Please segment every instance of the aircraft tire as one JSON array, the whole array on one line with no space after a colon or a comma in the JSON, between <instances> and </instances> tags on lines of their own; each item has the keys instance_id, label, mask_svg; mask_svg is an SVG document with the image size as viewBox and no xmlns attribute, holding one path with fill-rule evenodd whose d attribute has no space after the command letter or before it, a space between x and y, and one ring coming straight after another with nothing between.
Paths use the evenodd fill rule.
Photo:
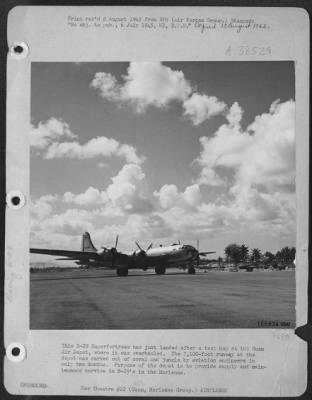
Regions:
<instances>
[{"instance_id":1,"label":"aircraft tire","mask_svg":"<svg viewBox=\"0 0 312 400\"><path fill-rule=\"evenodd\" d=\"M195 274L196 272L195 268L194 267L190 267L188 270L188 273L191 274Z\"/></svg>"},{"instance_id":2,"label":"aircraft tire","mask_svg":"<svg viewBox=\"0 0 312 400\"><path fill-rule=\"evenodd\" d=\"M166 270L167 269L163 266L156 266L155 269L156 274L160 275L165 274Z\"/></svg>"},{"instance_id":3,"label":"aircraft tire","mask_svg":"<svg viewBox=\"0 0 312 400\"><path fill-rule=\"evenodd\" d=\"M116 270L117 276L128 276L128 268L124 267L118 267Z\"/></svg>"}]
</instances>

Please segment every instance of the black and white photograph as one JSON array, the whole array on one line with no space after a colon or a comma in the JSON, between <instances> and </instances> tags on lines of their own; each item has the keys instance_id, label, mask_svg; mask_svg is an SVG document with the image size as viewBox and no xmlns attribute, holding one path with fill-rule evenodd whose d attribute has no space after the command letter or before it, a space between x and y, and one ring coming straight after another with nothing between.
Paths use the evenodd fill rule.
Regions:
<instances>
[{"instance_id":1,"label":"black and white photograph","mask_svg":"<svg viewBox=\"0 0 312 400\"><path fill-rule=\"evenodd\" d=\"M295 66L293 61L243 61L115 62L31 62L30 172L30 330L136 329L295 328L296 189Z\"/></svg>"},{"instance_id":2,"label":"black and white photograph","mask_svg":"<svg viewBox=\"0 0 312 400\"><path fill-rule=\"evenodd\" d=\"M298 397L307 389L308 344L302 332L308 322L309 234L309 15L298 7L156 6L24 6L12 8L8 16L5 250L4 385L8 393L25 395L167 397Z\"/></svg>"}]
</instances>

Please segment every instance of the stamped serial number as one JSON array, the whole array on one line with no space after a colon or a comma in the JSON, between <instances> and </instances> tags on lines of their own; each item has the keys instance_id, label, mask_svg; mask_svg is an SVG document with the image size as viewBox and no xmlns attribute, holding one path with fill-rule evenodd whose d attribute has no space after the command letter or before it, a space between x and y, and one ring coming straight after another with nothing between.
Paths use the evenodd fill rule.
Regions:
<instances>
[{"instance_id":1,"label":"stamped serial number","mask_svg":"<svg viewBox=\"0 0 312 400\"><path fill-rule=\"evenodd\" d=\"M229 56L231 55L246 56L267 56L272 54L272 51L270 46L256 46L246 45L242 45L237 47L232 46L228 46L225 53Z\"/></svg>"},{"instance_id":2,"label":"stamped serial number","mask_svg":"<svg viewBox=\"0 0 312 400\"><path fill-rule=\"evenodd\" d=\"M291 323L288 321L275 321L259 320L261 321L257 321L257 326L260 327L270 327L274 328L275 327L290 327Z\"/></svg>"}]
</instances>

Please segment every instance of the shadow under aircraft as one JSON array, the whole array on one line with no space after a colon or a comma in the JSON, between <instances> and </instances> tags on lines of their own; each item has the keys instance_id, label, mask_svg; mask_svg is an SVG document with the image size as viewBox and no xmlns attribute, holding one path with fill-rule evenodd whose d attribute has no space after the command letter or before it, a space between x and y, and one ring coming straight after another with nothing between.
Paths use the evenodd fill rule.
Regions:
<instances>
[{"instance_id":1,"label":"shadow under aircraft","mask_svg":"<svg viewBox=\"0 0 312 400\"><path fill-rule=\"evenodd\" d=\"M215 253L214 251L200 252L193 246L189 245L175 244L153 248L151 243L145 251L136 241L137 249L132 252L121 252L117 250L119 235L116 236L115 246L110 248L104 247L97 249L93 244L89 233L85 232L82 237L81 251L49 249L30 248L30 253L56 256L65 258L59 258L56 260L66 260L73 261L78 265L88 268L92 267L116 270L117 276L128 276L128 269L139 269L146 270L149 268L155 268L156 274L160 275L165 273L168 268L177 267L187 269L189 274L195 274L195 266L199 266L200 256Z\"/></svg>"}]
</instances>

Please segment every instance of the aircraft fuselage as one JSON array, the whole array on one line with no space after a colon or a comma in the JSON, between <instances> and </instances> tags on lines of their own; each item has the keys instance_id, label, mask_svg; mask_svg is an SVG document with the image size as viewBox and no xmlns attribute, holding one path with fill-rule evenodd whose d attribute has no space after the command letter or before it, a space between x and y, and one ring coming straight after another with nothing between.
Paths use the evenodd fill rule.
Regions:
<instances>
[{"instance_id":1,"label":"aircraft fuselage","mask_svg":"<svg viewBox=\"0 0 312 400\"><path fill-rule=\"evenodd\" d=\"M174 245L170 246L163 246L156 248L149 249L146 253L147 259L152 258L162 257L167 257L167 266L174 266L184 264L188 264L195 261L198 255L197 250L193 246L187 245Z\"/></svg>"}]
</instances>

